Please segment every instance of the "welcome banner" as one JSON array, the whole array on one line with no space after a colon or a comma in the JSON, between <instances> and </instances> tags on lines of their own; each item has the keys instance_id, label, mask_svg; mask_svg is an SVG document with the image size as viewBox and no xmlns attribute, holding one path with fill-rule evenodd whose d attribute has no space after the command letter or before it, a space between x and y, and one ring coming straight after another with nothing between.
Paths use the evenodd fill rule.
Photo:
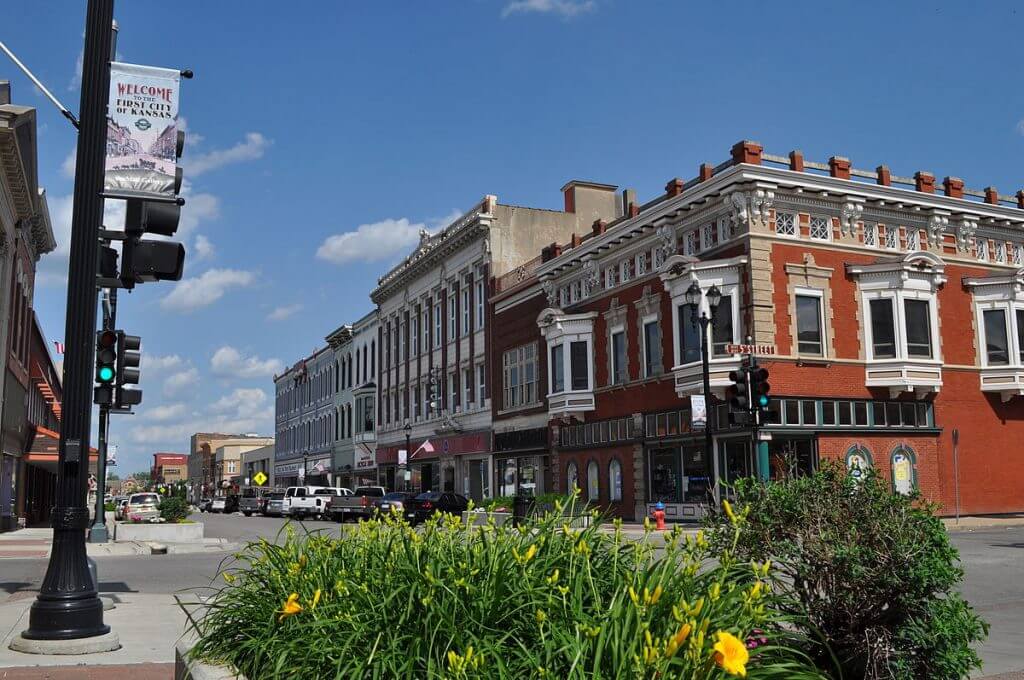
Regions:
<instances>
[{"instance_id":1,"label":"welcome banner","mask_svg":"<svg viewBox=\"0 0 1024 680\"><path fill-rule=\"evenodd\" d=\"M111 66L110 90L108 106L105 176L105 192L113 194L140 196L173 196L177 161L176 149L180 74L177 70L114 62Z\"/></svg>"}]
</instances>

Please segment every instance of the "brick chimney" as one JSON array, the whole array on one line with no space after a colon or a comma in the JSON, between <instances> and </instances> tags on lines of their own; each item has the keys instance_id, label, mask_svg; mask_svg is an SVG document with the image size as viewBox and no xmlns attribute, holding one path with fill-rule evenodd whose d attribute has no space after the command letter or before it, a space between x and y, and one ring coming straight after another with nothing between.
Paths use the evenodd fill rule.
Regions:
<instances>
[{"instance_id":1,"label":"brick chimney","mask_svg":"<svg viewBox=\"0 0 1024 680\"><path fill-rule=\"evenodd\" d=\"M794 150L789 153L790 165L790 170L800 172L804 172L804 157L802 151L798 150Z\"/></svg>"},{"instance_id":2,"label":"brick chimney","mask_svg":"<svg viewBox=\"0 0 1024 680\"><path fill-rule=\"evenodd\" d=\"M984 192L985 196L984 202L989 204L998 205L999 201L999 196L998 191L994 186L990 186L985 188Z\"/></svg>"},{"instance_id":3,"label":"brick chimney","mask_svg":"<svg viewBox=\"0 0 1024 680\"><path fill-rule=\"evenodd\" d=\"M760 165L762 160L763 147L755 141L744 140L737 143L732 147L731 152L732 158L735 163L745 163L749 164Z\"/></svg>"},{"instance_id":4,"label":"brick chimney","mask_svg":"<svg viewBox=\"0 0 1024 680\"><path fill-rule=\"evenodd\" d=\"M599 219L595 220L592 226L592 232L596 237L606 232L607 223L603 220Z\"/></svg>"},{"instance_id":5,"label":"brick chimney","mask_svg":"<svg viewBox=\"0 0 1024 680\"><path fill-rule=\"evenodd\" d=\"M947 196L957 198L963 198L964 183L962 179L948 176L943 179L944 194Z\"/></svg>"},{"instance_id":6,"label":"brick chimney","mask_svg":"<svg viewBox=\"0 0 1024 680\"><path fill-rule=\"evenodd\" d=\"M935 178L933 174L925 171L919 171L914 174L915 184L915 189L920 192L932 194L935 189Z\"/></svg>"},{"instance_id":7,"label":"brick chimney","mask_svg":"<svg viewBox=\"0 0 1024 680\"><path fill-rule=\"evenodd\" d=\"M619 216L620 207L616 196L617 186L579 180L571 180L562 187L565 212L580 215L578 223L588 225L595 219L614 219Z\"/></svg>"},{"instance_id":8,"label":"brick chimney","mask_svg":"<svg viewBox=\"0 0 1024 680\"><path fill-rule=\"evenodd\" d=\"M844 157L834 156L829 159L830 176L842 179L850 179L851 175L850 171L851 163L849 159Z\"/></svg>"},{"instance_id":9,"label":"brick chimney","mask_svg":"<svg viewBox=\"0 0 1024 680\"><path fill-rule=\"evenodd\" d=\"M703 163L699 166L698 181L703 182L709 180L713 177L713 166L708 163Z\"/></svg>"},{"instance_id":10,"label":"brick chimney","mask_svg":"<svg viewBox=\"0 0 1024 680\"><path fill-rule=\"evenodd\" d=\"M624 189L622 192L622 211L625 216L630 217L636 217L639 213L639 206L635 189Z\"/></svg>"},{"instance_id":11,"label":"brick chimney","mask_svg":"<svg viewBox=\"0 0 1024 680\"><path fill-rule=\"evenodd\" d=\"M891 173L889 168L885 165L881 165L876 168L877 178L877 184L883 186L891 186Z\"/></svg>"},{"instance_id":12,"label":"brick chimney","mask_svg":"<svg viewBox=\"0 0 1024 680\"><path fill-rule=\"evenodd\" d=\"M677 177L668 182L665 187L666 194L670 197L678 196L683 192L684 182L683 180Z\"/></svg>"}]
</instances>

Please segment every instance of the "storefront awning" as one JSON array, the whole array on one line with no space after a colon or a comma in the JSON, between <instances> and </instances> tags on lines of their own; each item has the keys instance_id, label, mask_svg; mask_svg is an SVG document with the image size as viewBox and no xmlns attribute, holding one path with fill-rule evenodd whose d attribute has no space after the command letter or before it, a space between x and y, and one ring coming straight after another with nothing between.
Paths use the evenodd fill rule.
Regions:
<instances>
[{"instance_id":1,"label":"storefront awning","mask_svg":"<svg viewBox=\"0 0 1024 680\"><path fill-rule=\"evenodd\" d=\"M29 427L26 449L23 459L27 463L56 474L57 470L59 443L59 433L37 426L33 428ZM95 471L98 457L97 449L90 447L89 459L90 469Z\"/></svg>"}]
</instances>

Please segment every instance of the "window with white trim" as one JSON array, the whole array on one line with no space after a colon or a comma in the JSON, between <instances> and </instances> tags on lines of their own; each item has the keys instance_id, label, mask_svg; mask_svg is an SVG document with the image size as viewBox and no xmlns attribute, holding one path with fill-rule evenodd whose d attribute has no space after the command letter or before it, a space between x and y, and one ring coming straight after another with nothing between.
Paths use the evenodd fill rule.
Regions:
<instances>
[{"instance_id":1,"label":"window with white trim","mask_svg":"<svg viewBox=\"0 0 1024 680\"><path fill-rule=\"evenodd\" d=\"M605 288L608 289L614 288L616 284L616 278L617 270L615 266L610 266L605 269L604 274Z\"/></svg>"},{"instance_id":2,"label":"window with white trim","mask_svg":"<svg viewBox=\"0 0 1024 680\"><path fill-rule=\"evenodd\" d=\"M536 342L508 350L503 353L503 408L507 409L538 403L538 367L537 346ZM481 380L481 395L483 393Z\"/></svg>"},{"instance_id":3,"label":"window with white trim","mask_svg":"<svg viewBox=\"0 0 1024 680\"><path fill-rule=\"evenodd\" d=\"M478 392L480 403L483 404L486 398L486 365L482 363L477 365L478 388ZM536 369L533 374L536 376Z\"/></svg>"},{"instance_id":4,"label":"window with white trim","mask_svg":"<svg viewBox=\"0 0 1024 680\"><path fill-rule=\"evenodd\" d=\"M599 501L599 470L596 461L591 460L588 464L587 471L587 494L588 500L595 501Z\"/></svg>"},{"instance_id":5,"label":"window with white trim","mask_svg":"<svg viewBox=\"0 0 1024 680\"><path fill-rule=\"evenodd\" d=\"M980 261L989 261L989 243L987 239L977 239L976 243L977 255L977 259Z\"/></svg>"},{"instance_id":6,"label":"window with white trim","mask_svg":"<svg viewBox=\"0 0 1024 680\"><path fill-rule=\"evenodd\" d=\"M485 308L486 300L485 283L482 274L478 273L476 283L476 330L483 329L485 321Z\"/></svg>"},{"instance_id":7,"label":"window with white trim","mask_svg":"<svg viewBox=\"0 0 1024 680\"><path fill-rule=\"evenodd\" d=\"M551 393L555 394L568 391L573 392L585 392L591 390L592 363L590 359L591 353L591 342L589 338L585 340L572 340L551 346L551 360L549 368Z\"/></svg>"},{"instance_id":8,"label":"window with white trim","mask_svg":"<svg viewBox=\"0 0 1024 680\"><path fill-rule=\"evenodd\" d=\"M620 262L620 280L625 283L633 279L632 270L632 259L628 258Z\"/></svg>"},{"instance_id":9,"label":"window with white trim","mask_svg":"<svg viewBox=\"0 0 1024 680\"><path fill-rule=\"evenodd\" d=\"M1024 265L1024 246L1017 244L1013 244L1013 264L1019 266Z\"/></svg>"},{"instance_id":10,"label":"window with white trim","mask_svg":"<svg viewBox=\"0 0 1024 680\"><path fill-rule=\"evenodd\" d=\"M661 268L665 261L665 255L664 251L660 248L654 248L652 251L652 262L656 270Z\"/></svg>"},{"instance_id":11,"label":"window with white trim","mask_svg":"<svg viewBox=\"0 0 1024 680\"><path fill-rule=\"evenodd\" d=\"M793 213L788 213L776 212L776 232L778 235L791 236L797 236L796 217Z\"/></svg>"},{"instance_id":12,"label":"window with white trim","mask_svg":"<svg viewBox=\"0 0 1024 680\"><path fill-rule=\"evenodd\" d=\"M575 303L581 300L581 281L577 280L571 283L570 288L570 299L571 303Z\"/></svg>"},{"instance_id":13,"label":"window with white trim","mask_svg":"<svg viewBox=\"0 0 1024 680\"><path fill-rule=\"evenodd\" d=\"M644 276L647 272L647 252L640 252L635 257L635 269L637 277Z\"/></svg>"},{"instance_id":14,"label":"window with white trim","mask_svg":"<svg viewBox=\"0 0 1024 680\"><path fill-rule=\"evenodd\" d=\"M687 232L684 238L684 254L687 255L692 256L696 254L698 249L697 240L698 236L696 230L692 230Z\"/></svg>"},{"instance_id":15,"label":"window with white trim","mask_svg":"<svg viewBox=\"0 0 1024 680\"><path fill-rule=\"evenodd\" d=\"M920 230L911 228L907 230L906 239L906 251L915 251L920 250Z\"/></svg>"},{"instance_id":16,"label":"window with white trim","mask_svg":"<svg viewBox=\"0 0 1024 680\"><path fill-rule=\"evenodd\" d=\"M732 238L732 222L730 218L724 216L717 219L717 237L719 243L723 243Z\"/></svg>"},{"instance_id":17,"label":"window with white trim","mask_svg":"<svg viewBox=\"0 0 1024 680\"><path fill-rule=\"evenodd\" d=\"M465 410L466 409L475 402L474 387L475 386L472 368L465 368L463 371L463 389L464 397L463 402Z\"/></svg>"},{"instance_id":18,"label":"window with white trim","mask_svg":"<svg viewBox=\"0 0 1024 680\"><path fill-rule=\"evenodd\" d=\"M456 383L456 374L452 372L447 375L448 385L448 395L449 393L448 410L453 413L456 409L456 404L458 400L458 393Z\"/></svg>"},{"instance_id":19,"label":"window with white trim","mask_svg":"<svg viewBox=\"0 0 1024 680\"><path fill-rule=\"evenodd\" d=\"M797 322L797 351L799 355L818 356L824 356L825 352L822 296L823 292L819 290L799 289L795 296L795 302Z\"/></svg>"},{"instance_id":20,"label":"window with white trim","mask_svg":"<svg viewBox=\"0 0 1024 680\"><path fill-rule=\"evenodd\" d=\"M991 366L1008 365L1010 361L1010 354L1008 328L1006 309L1003 305L981 310L982 317L983 343L985 350L983 354L984 365Z\"/></svg>"},{"instance_id":21,"label":"window with white trim","mask_svg":"<svg viewBox=\"0 0 1024 680\"><path fill-rule=\"evenodd\" d=\"M434 324L434 334L433 349L436 349L440 347L442 343L442 323L441 302L435 303L433 308Z\"/></svg>"},{"instance_id":22,"label":"window with white trim","mask_svg":"<svg viewBox=\"0 0 1024 680\"><path fill-rule=\"evenodd\" d=\"M870 351L869 359L934 359L937 342L935 323L934 294L914 291L880 292L865 293L867 302L869 323L867 329L871 338L868 344Z\"/></svg>"},{"instance_id":23,"label":"window with white trim","mask_svg":"<svg viewBox=\"0 0 1024 680\"><path fill-rule=\"evenodd\" d=\"M560 306L564 308L569 305L569 290L568 286L564 286L560 288L559 293Z\"/></svg>"},{"instance_id":24,"label":"window with white trim","mask_svg":"<svg viewBox=\"0 0 1024 680\"><path fill-rule=\"evenodd\" d=\"M628 381L626 366L626 340L624 328L620 326L610 330L610 345L609 350L610 364L610 384L622 384Z\"/></svg>"},{"instance_id":25,"label":"window with white trim","mask_svg":"<svg viewBox=\"0 0 1024 680\"><path fill-rule=\"evenodd\" d=\"M660 322L655 316L644 320L642 329L643 377L648 378L663 374L662 346Z\"/></svg>"},{"instance_id":26,"label":"window with white trim","mask_svg":"<svg viewBox=\"0 0 1024 680\"><path fill-rule=\"evenodd\" d=\"M470 296L471 290L467 279L463 284L461 291L462 301L462 316L461 335L466 336L469 334L471 317Z\"/></svg>"},{"instance_id":27,"label":"window with white trim","mask_svg":"<svg viewBox=\"0 0 1024 680\"><path fill-rule=\"evenodd\" d=\"M410 315L410 332L411 356L415 357L419 355L419 318L417 314L414 313Z\"/></svg>"},{"instance_id":28,"label":"window with white trim","mask_svg":"<svg viewBox=\"0 0 1024 680\"><path fill-rule=\"evenodd\" d=\"M899 228L893 225L884 225L885 235L885 248L892 250L898 249L899 245Z\"/></svg>"},{"instance_id":29,"label":"window with white trim","mask_svg":"<svg viewBox=\"0 0 1024 680\"><path fill-rule=\"evenodd\" d=\"M810 220L809 235L811 239L820 240L831 240L831 219L826 217L812 216Z\"/></svg>"},{"instance_id":30,"label":"window with white trim","mask_svg":"<svg viewBox=\"0 0 1024 680\"><path fill-rule=\"evenodd\" d=\"M1006 243L1001 241L995 241L994 246L994 258L996 262L1001 263L1006 263Z\"/></svg>"},{"instance_id":31,"label":"window with white trim","mask_svg":"<svg viewBox=\"0 0 1024 680\"><path fill-rule=\"evenodd\" d=\"M713 247L714 244L713 239L713 224L706 224L701 229L701 250L707 250Z\"/></svg>"},{"instance_id":32,"label":"window with white trim","mask_svg":"<svg viewBox=\"0 0 1024 680\"><path fill-rule=\"evenodd\" d=\"M455 293L453 291L448 297L449 324L448 331L448 340L451 341L456 338L457 312L457 301Z\"/></svg>"},{"instance_id":33,"label":"window with white trim","mask_svg":"<svg viewBox=\"0 0 1024 680\"><path fill-rule=\"evenodd\" d=\"M422 313L422 319L421 323L422 333L422 351L426 352L430 350L430 332L429 313L429 309L425 306Z\"/></svg>"},{"instance_id":34,"label":"window with white trim","mask_svg":"<svg viewBox=\"0 0 1024 680\"><path fill-rule=\"evenodd\" d=\"M877 247L878 243L878 224L865 224L863 234L863 245L870 247Z\"/></svg>"},{"instance_id":35,"label":"window with white trim","mask_svg":"<svg viewBox=\"0 0 1024 680\"><path fill-rule=\"evenodd\" d=\"M609 463L608 471L609 481L609 501L614 502L622 502L622 466L618 459L612 459Z\"/></svg>"},{"instance_id":36,"label":"window with white trim","mask_svg":"<svg viewBox=\"0 0 1024 680\"><path fill-rule=\"evenodd\" d=\"M408 357L406 350L405 338L406 332L406 323L400 322L397 328L397 335L398 347L397 356L399 362L404 362Z\"/></svg>"}]
</instances>

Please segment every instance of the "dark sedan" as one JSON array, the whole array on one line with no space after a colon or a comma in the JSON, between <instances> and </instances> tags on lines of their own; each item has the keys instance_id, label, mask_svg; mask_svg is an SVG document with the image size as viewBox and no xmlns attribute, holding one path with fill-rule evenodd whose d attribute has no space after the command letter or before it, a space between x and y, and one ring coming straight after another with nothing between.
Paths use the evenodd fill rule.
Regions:
<instances>
[{"instance_id":1,"label":"dark sedan","mask_svg":"<svg viewBox=\"0 0 1024 680\"><path fill-rule=\"evenodd\" d=\"M382 497L372 499L373 510L378 514L386 515L392 512L403 513L407 502L415 497L416 494L408 492L389 492Z\"/></svg>"},{"instance_id":2,"label":"dark sedan","mask_svg":"<svg viewBox=\"0 0 1024 680\"><path fill-rule=\"evenodd\" d=\"M468 510L468 499L461 495L453 493L431 492L424 492L405 502L404 517L413 524L417 524L437 513L460 514Z\"/></svg>"}]
</instances>

